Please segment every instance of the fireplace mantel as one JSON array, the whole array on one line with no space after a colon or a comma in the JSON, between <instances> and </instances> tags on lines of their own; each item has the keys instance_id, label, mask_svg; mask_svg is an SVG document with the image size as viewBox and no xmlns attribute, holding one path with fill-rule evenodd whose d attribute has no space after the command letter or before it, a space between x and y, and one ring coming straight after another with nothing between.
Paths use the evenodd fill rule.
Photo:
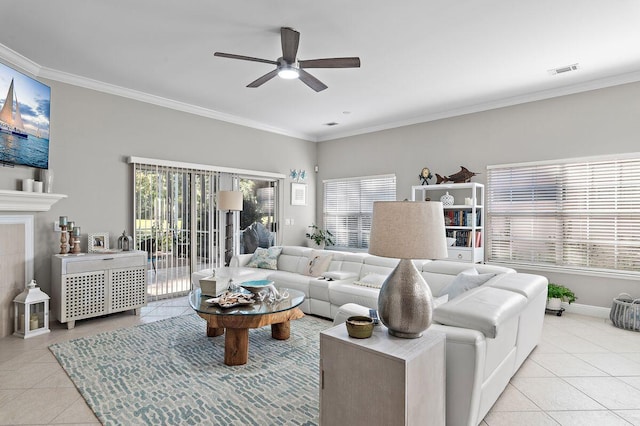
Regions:
<instances>
[{"instance_id":1,"label":"fireplace mantel","mask_svg":"<svg viewBox=\"0 0 640 426\"><path fill-rule=\"evenodd\" d=\"M67 198L65 194L42 193L8 190L0 190L0 212L11 211L37 212L44 211L49 211L52 205L62 199Z\"/></svg>"}]
</instances>

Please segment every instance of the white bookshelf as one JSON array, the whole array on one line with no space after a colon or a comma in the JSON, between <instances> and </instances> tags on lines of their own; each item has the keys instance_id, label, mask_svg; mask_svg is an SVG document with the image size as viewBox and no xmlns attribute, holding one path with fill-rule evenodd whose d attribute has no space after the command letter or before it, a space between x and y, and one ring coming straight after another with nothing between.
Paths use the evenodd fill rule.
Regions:
<instances>
[{"instance_id":1,"label":"white bookshelf","mask_svg":"<svg viewBox=\"0 0 640 426\"><path fill-rule=\"evenodd\" d=\"M485 244L484 237L485 210L484 203L484 184L472 182L470 183L459 183L412 186L411 195L412 201L424 201L428 199L432 201L439 201L447 192L454 197L454 205L444 206L445 226L448 238L456 238L454 245L448 247L448 259L461 262L480 263L484 262L484 248Z\"/></svg>"}]
</instances>

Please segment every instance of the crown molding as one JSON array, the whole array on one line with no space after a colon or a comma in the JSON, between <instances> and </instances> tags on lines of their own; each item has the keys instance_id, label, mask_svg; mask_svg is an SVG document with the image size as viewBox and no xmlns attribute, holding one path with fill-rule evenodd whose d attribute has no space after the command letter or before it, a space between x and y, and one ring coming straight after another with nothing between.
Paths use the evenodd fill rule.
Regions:
<instances>
[{"instance_id":1,"label":"crown molding","mask_svg":"<svg viewBox=\"0 0 640 426\"><path fill-rule=\"evenodd\" d=\"M327 141L381 131L459 116L527 103L601 89L640 81L640 71L594 80L572 85L530 93L524 95L506 98L464 107L436 113L418 116L414 118L356 130L333 134L329 136L316 138L317 142Z\"/></svg>"},{"instance_id":2,"label":"crown molding","mask_svg":"<svg viewBox=\"0 0 640 426\"><path fill-rule=\"evenodd\" d=\"M314 137L307 134L292 131L272 126L240 117L166 98L111 84L65 72L41 66L20 54L5 46L0 43L0 58L14 66L20 68L34 76L64 83L151 104L179 111L255 129L309 141L317 141Z\"/></svg>"}]
</instances>

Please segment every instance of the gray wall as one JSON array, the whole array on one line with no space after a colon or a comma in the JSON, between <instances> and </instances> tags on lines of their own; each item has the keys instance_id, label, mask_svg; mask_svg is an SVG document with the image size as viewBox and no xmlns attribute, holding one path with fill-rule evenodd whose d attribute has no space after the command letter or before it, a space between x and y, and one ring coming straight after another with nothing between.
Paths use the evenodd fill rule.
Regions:
<instances>
[{"instance_id":1,"label":"gray wall","mask_svg":"<svg viewBox=\"0 0 640 426\"><path fill-rule=\"evenodd\" d=\"M290 179L285 180L284 190L285 200L283 217L294 219L294 226L281 226L283 241L287 244L305 244L304 234L307 226L315 221L315 178L313 167L316 163L316 144L310 142L206 118L53 81L43 81L52 88L51 117L50 166L54 173L54 192L67 194L68 198L55 204L51 211L35 214L36 242L35 278L46 293L50 288L50 255L59 252L59 233L53 232L53 222L62 214L76 221L82 232L82 250L87 251L87 234L95 232L109 232L112 245L124 229L132 232L132 171L125 159L130 156L153 158L287 174L291 168L307 169L311 201L308 206L290 206ZM38 170L24 167L0 167L0 189L20 189L19 180L26 177L37 178Z\"/></svg>"},{"instance_id":2,"label":"gray wall","mask_svg":"<svg viewBox=\"0 0 640 426\"><path fill-rule=\"evenodd\" d=\"M49 290L50 256L59 250L59 234L53 232L53 221L62 214L71 217L82 227L84 251L87 233L107 231L114 240L124 229L131 230L131 171L125 160L129 155L289 174L291 168L308 170L309 203L306 207L290 205L290 180L284 181L285 209L283 217L294 219L295 226L281 226L284 244L303 244L307 225L322 218L322 179L392 173L398 176L398 199L409 198L411 185L419 184L418 173L426 165L435 172L447 175L457 171L461 164L482 174L473 181L484 182L486 165L638 151L640 83L625 85L563 97L316 144L206 118L48 80L52 88L50 165L55 174L54 192L67 194L69 198L56 204L50 212L36 214L36 278L45 291ZM544 274L554 281L568 285L578 294L579 303L610 307L612 298L623 291L636 295L640 294L639 281L531 271ZM0 188L19 189L18 181L26 177L37 177L35 169L0 167ZM314 164L321 166L318 174L312 173Z\"/></svg>"},{"instance_id":3,"label":"gray wall","mask_svg":"<svg viewBox=\"0 0 640 426\"><path fill-rule=\"evenodd\" d=\"M462 165L483 175L474 177L473 181L485 183L487 165L631 152L640 152L639 136L640 132L640 82L510 107L320 143L318 147L318 161L319 165L317 215L321 218L322 180L332 178L397 173L397 199L410 198L410 186L420 184L418 173L425 166L442 175L453 174ZM610 308L613 297L624 291L640 298L640 281L537 271L528 271L545 275L552 281L570 286L579 298L578 303Z\"/></svg>"}]
</instances>

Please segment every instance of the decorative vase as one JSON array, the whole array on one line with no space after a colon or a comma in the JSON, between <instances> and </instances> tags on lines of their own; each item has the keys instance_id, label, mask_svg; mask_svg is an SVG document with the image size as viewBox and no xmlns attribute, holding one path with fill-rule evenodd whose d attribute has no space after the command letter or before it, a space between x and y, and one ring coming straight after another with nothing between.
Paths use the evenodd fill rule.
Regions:
<instances>
[{"instance_id":1,"label":"decorative vase","mask_svg":"<svg viewBox=\"0 0 640 426\"><path fill-rule=\"evenodd\" d=\"M43 189L45 193L52 193L53 191L53 180L54 174L52 170L48 169L41 169L40 172L40 179L43 183Z\"/></svg>"},{"instance_id":2,"label":"decorative vase","mask_svg":"<svg viewBox=\"0 0 640 426\"><path fill-rule=\"evenodd\" d=\"M389 334L403 338L416 338L421 337L423 332L431 325L433 314L433 297L427 284L410 259L401 259L397 266L386 279L381 287L378 299L378 312L380 320L388 329Z\"/></svg>"},{"instance_id":3,"label":"decorative vase","mask_svg":"<svg viewBox=\"0 0 640 426\"><path fill-rule=\"evenodd\" d=\"M547 302L547 309L552 310L556 310L556 311L561 309L562 299L558 298L549 298Z\"/></svg>"},{"instance_id":4,"label":"decorative vase","mask_svg":"<svg viewBox=\"0 0 640 426\"><path fill-rule=\"evenodd\" d=\"M448 190L445 195L441 196L440 201L442 202L443 206L450 206L454 204L454 197L448 193Z\"/></svg>"}]
</instances>

